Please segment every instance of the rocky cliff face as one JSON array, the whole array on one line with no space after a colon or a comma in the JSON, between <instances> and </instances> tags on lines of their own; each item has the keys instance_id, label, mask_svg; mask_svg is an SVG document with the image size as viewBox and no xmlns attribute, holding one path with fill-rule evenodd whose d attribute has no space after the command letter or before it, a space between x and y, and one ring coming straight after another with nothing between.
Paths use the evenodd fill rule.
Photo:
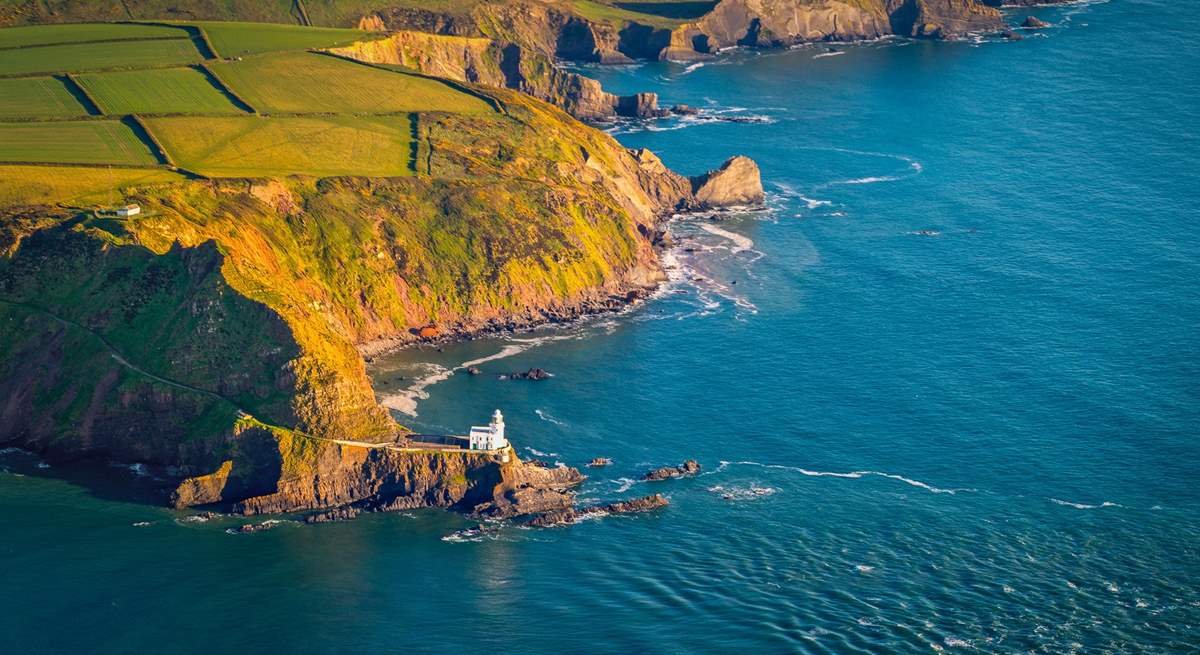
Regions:
<instances>
[{"instance_id":1,"label":"rocky cliff face","mask_svg":"<svg viewBox=\"0 0 1200 655\"><path fill-rule=\"evenodd\" d=\"M361 42L344 47L331 49L331 53L369 63L399 64L430 75L502 88L514 89L559 106L577 118L595 121L609 120L616 116L643 117L658 115L657 96L651 93L621 97L604 91L599 81L557 68L550 57L536 49L483 37L432 34L412 31L398 31L384 39Z\"/></svg>"}]
</instances>

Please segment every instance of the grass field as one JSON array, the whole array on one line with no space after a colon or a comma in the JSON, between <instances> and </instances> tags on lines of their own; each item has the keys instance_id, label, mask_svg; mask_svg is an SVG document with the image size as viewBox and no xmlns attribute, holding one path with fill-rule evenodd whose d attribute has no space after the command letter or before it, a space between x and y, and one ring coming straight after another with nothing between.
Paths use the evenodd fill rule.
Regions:
<instances>
[{"instance_id":1,"label":"grass field","mask_svg":"<svg viewBox=\"0 0 1200 655\"><path fill-rule=\"evenodd\" d=\"M63 82L53 77L27 78L0 79L0 118L23 117L61 117L82 116L88 113L67 89Z\"/></svg>"},{"instance_id":2,"label":"grass field","mask_svg":"<svg viewBox=\"0 0 1200 655\"><path fill-rule=\"evenodd\" d=\"M22 123L0 123L0 162L25 162L156 165L159 161L147 146L127 126L117 121L93 120L94 121Z\"/></svg>"},{"instance_id":3,"label":"grass field","mask_svg":"<svg viewBox=\"0 0 1200 655\"><path fill-rule=\"evenodd\" d=\"M379 117L171 117L146 119L151 130L180 166L208 176L245 177L296 174L319 176L347 175L398 176L410 174L410 118L403 116Z\"/></svg>"},{"instance_id":4,"label":"grass field","mask_svg":"<svg viewBox=\"0 0 1200 655\"><path fill-rule=\"evenodd\" d=\"M134 41L102 43L89 43L18 49L0 51L0 75L82 71L115 68L135 68L199 62L201 56L189 38L176 40Z\"/></svg>"},{"instance_id":5,"label":"grass field","mask_svg":"<svg viewBox=\"0 0 1200 655\"><path fill-rule=\"evenodd\" d=\"M224 82L260 112L335 112L376 113L414 111L483 112L493 111L485 101L436 80L397 72L391 72L314 53L294 52L250 57L238 62L221 62L212 65Z\"/></svg>"},{"instance_id":6,"label":"grass field","mask_svg":"<svg viewBox=\"0 0 1200 655\"><path fill-rule=\"evenodd\" d=\"M0 48L46 44L74 43L90 41L171 37L188 38L188 32L181 28L151 25L95 23L91 24L46 25L29 26L0 29Z\"/></svg>"},{"instance_id":7,"label":"grass field","mask_svg":"<svg viewBox=\"0 0 1200 655\"><path fill-rule=\"evenodd\" d=\"M278 51L329 47L374 38L375 33L352 29L309 27L290 25L226 22L200 22L194 23L204 29L220 57L232 57Z\"/></svg>"},{"instance_id":8,"label":"grass field","mask_svg":"<svg viewBox=\"0 0 1200 655\"><path fill-rule=\"evenodd\" d=\"M104 113L118 115L138 113L243 113L221 90L216 87L205 74L192 68L176 68L85 74L76 78L95 100Z\"/></svg>"},{"instance_id":9,"label":"grass field","mask_svg":"<svg viewBox=\"0 0 1200 655\"><path fill-rule=\"evenodd\" d=\"M186 179L179 174L163 169L139 169L0 165L0 206L24 203L32 204L69 202L114 204L123 201L124 195L119 189L138 186L179 182Z\"/></svg>"}]
</instances>

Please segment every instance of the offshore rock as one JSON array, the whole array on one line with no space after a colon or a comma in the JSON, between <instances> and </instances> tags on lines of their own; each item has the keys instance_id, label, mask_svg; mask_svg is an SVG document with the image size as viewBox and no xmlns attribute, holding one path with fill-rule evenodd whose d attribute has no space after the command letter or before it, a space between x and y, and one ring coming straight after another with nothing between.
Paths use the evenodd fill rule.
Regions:
<instances>
[{"instance_id":1,"label":"offshore rock","mask_svg":"<svg viewBox=\"0 0 1200 655\"><path fill-rule=\"evenodd\" d=\"M669 479L695 475L702 469L697 461L689 459L680 465L675 467L669 466L662 467L650 471L645 474L642 479L644 481L659 481Z\"/></svg>"},{"instance_id":2,"label":"offshore rock","mask_svg":"<svg viewBox=\"0 0 1200 655\"><path fill-rule=\"evenodd\" d=\"M541 368L535 367L523 372L515 372L507 375L505 379L516 380L529 380L540 381L550 379L554 375Z\"/></svg>"},{"instance_id":3,"label":"offshore rock","mask_svg":"<svg viewBox=\"0 0 1200 655\"><path fill-rule=\"evenodd\" d=\"M726 161L719 169L691 178L695 207L702 209L750 205L761 205L764 201L764 195L759 168L753 160L744 156L736 156Z\"/></svg>"},{"instance_id":4,"label":"offshore rock","mask_svg":"<svg viewBox=\"0 0 1200 655\"><path fill-rule=\"evenodd\" d=\"M551 527L576 523L583 518L591 516L603 516L619 514L647 512L669 505L669 500L661 494L654 494L628 501L620 501L604 505L585 508L577 510L573 509L566 509L543 513L532 518L527 524L536 527Z\"/></svg>"},{"instance_id":5,"label":"offshore rock","mask_svg":"<svg viewBox=\"0 0 1200 655\"><path fill-rule=\"evenodd\" d=\"M309 515L305 517L305 522L309 524L351 520L361 514L361 510L357 508L348 506L336 508L330 510Z\"/></svg>"},{"instance_id":6,"label":"offshore rock","mask_svg":"<svg viewBox=\"0 0 1200 655\"><path fill-rule=\"evenodd\" d=\"M1041 29L1050 27L1050 23L1039 19L1033 16L1029 16L1021 23L1021 27L1032 29Z\"/></svg>"}]
</instances>

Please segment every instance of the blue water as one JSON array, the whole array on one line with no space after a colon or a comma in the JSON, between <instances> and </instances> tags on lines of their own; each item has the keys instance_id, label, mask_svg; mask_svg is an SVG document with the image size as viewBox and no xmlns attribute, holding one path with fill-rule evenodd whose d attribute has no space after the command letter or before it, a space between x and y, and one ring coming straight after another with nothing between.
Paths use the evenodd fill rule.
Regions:
<instances>
[{"instance_id":1,"label":"blue water","mask_svg":"<svg viewBox=\"0 0 1200 655\"><path fill-rule=\"evenodd\" d=\"M738 152L761 163L771 211L677 223L676 280L665 294L638 310L575 328L400 354L381 363L377 388L414 428L461 430L500 406L523 453L578 466L595 456L612 457L613 467L589 470L585 502L665 492L673 503L661 513L588 521L566 529L504 531L476 541L441 540L469 522L439 510L377 515L346 523L228 536L229 523L180 525L172 512L123 499L119 486L78 485L9 459L0 480L0 652L511 652L801 652L1178 653L1200 651L1200 268L1195 260L1200 239L1200 19L1190 2L1117 1L1035 11L1056 27L1017 43L886 43L812 48L731 57L700 67L659 64L587 71L618 91L655 90L665 98L766 122L709 124L687 121L614 128L624 144L653 148L675 169L697 173ZM689 457L706 467L699 478L654 484L631 482L647 468ZM541 383L498 380L496 374L541 365L557 376ZM445 377L445 369L502 353L479 365L487 375Z\"/></svg>"}]
</instances>

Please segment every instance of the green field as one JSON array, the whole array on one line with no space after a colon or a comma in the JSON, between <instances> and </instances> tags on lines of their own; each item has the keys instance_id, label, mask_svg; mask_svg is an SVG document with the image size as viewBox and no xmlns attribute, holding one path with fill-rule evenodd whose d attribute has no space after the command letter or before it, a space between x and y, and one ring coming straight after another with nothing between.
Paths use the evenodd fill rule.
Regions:
<instances>
[{"instance_id":1,"label":"green field","mask_svg":"<svg viewBox=\"0 0 1200 655\"><path fill-rule=\"evenodd\" d=\"M410 174L410 118L405 116L369 117L168 117L147 119L150 129L181 167L209 176L249 177L294 174L321 176L347 175L398 176Z\"/></svg>"},{"instance_id":2,"label":"green field","mask_svg":"<svg viewBox=\"0 0 1200 655\"><path fill-rule=\"evenodd\" d=\"M117 121L95 120L27 123L0 123L0 162L28 162L156 165L158 160L146 144L141 141L129 127Z\"/></svg>"},{"instance_id":3,"label":"green field","mask_svg":"<svg viewBox=\"0 0 1200 655\"><path fill-rule=\"evenodd\" d=\"M199 62L201 57L190 39L135 41L98 43L88 43L30 48L22 48L0 51L0 75L69 72L115 68L140 68Z\"/></svg>"},{"instance_id":4,"label":"green field","mask_svg":"<svg viewBox=\"0 0 1200 655\"><path fill-rule=\"evenodd\" d=\"M309 27L290 25L229 22L199 22L194 24L204 29L220 57L233 57L268 52L331 47L377 37L376 33L352 29Z\"/></svg>"},{"instance_id":5,"label":"green field","mask_svg":"<svg viewBox=\"0 0 1200 655\"><path fill-rule=\"evenodd\" d=\"M241 61L210 64L220 78L259 112L333 112L378 113L414 111L480 112L493 111L488 103L438 80L397 72L392 72L323 55L303 52L293 52L250 57Z\"/></svg>"},{"instance_id":6,"label":"green field","mask_svg":"<svg viewBox=\"0 0 1200 655\"><path fill-rule=\"evenodd\" d=\"M62 81L52 77L0 79L0 118L23 117L61 117L82 116L87 114L84 108L70 93Z\"/></svg>"},{"instance_id":7,"label":"green field","mask_svg":"<svg viewBox=\"0 0 1200 655\"><path fill-rule=\"evenodd\" d=\"M94 23L92 24L40 25L0 29L0 48L48 44L72 43L119 39L137 39L170 37L189 38L187 31L181 28L153 25Z\"/></svg>"},{"instance_id":8,"label":"green field","mask_svg":"<svg viewBox=\"0 0 1200 655\"><path fill-rule=\"evenodd\" d=\"M127 187L180 182L185 179L182 175L163 169L102 168L6 165L0 164L0 205L69 202L100 202L114 204L122 201L125 196L119 190Z\"/></svg>"},{"instance_id":9,"label":"green field","mask_svg":"<svg viewBox=\"0 0 1200 655\"><path fill-rule=\"evenodd\" d=\"M243 113L221 90L214 86L205 74L193 68L176 68L85 74L76 78L106 114L119 115L135 113L149 114L158 113Z\"/></svg>"}]
</instances>

